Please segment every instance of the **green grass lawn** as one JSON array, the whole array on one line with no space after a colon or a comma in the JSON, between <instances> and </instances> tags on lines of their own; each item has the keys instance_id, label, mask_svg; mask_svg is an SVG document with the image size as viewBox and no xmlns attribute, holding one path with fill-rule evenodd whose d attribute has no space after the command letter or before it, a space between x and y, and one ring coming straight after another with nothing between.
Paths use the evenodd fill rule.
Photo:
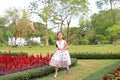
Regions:
<instances>
[{"instance_id":1,"label":"green grass lawn","mask_svg":"<svg viewBox=\"0 0 120 80\"><path fill-rule=\"evenodd\" d=\"M58 72L58 77L54 79L54 77L53 79L54 74L51 74L45 77L43 77L36 80L81 80L90 74L107 66L112 64L116 62L118 60L78 60L78 64L74 67L70 68L70 74L66 74L66 71L65 70L63 71Z\"/></svg>"},{"instance_id":2,"label":"green grass lawn","mask_svg":"<svg viewBox=\"0 0 120 80\"><path fill-rule=\"evenodd\" d=\"M103 68L116 62L118 60L78 60L78 64L74 67L73 66L70 70L70 74L68 75L67 76L66 71L60 71L57 78L55 80L81 80L85 77L89 75L91 73L96 72L94 71L99 70ZM100 53L105 53L109 52L116 53L120 53L120 45L115 46L111 45L97 46L99 45L70 45L69 51L70 53L77 52L87 52L91 53L95 52ZM28 47L30 46L17 47L13 47L7 46L5 47L0 47L0 51L4 52L4 51L8 52L9 50L13 52L22 52L20 51L26 52L30 54L37 54L42 53L44 56L47 52L54 53L55 49L56 49L55 46L42 46L44 47L36 46ZM39 80L54 80L53 76L55 74L50 74L49 76L38 79Z\"/></svg>"},{"instance_id":3,"label":"green grass lawn","mask_svg":"<svg viewBox=\"0 0 120 80\"><path fill-rule=\"evenodd\" d=\"M92 53L93 52L104 53L111 52L116 53L120 52L120 45L115 46L111 45L97 46L99 45L70 45L69 51L70 53L77 52L87 52ZM0 51L4 52L4 51L8 52L10 50L13 52L18 52L22 51L26 52L30 54L40 54L38 53L46 54L47 52L54 53L55 49L56 49L55 46L42 46L44 47L37 46L33 46L30 48L29 46L17 47L13 47L8 46L4 47L0 47Z\"/></svg>"}]
</instances>

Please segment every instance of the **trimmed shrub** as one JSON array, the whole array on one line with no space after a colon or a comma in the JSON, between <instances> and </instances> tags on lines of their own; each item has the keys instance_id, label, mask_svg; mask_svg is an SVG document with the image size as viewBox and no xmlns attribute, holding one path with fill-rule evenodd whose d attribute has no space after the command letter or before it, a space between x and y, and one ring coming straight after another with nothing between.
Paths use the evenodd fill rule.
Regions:
<instances>
[{"instance_id":1,"label":"trimmed shrub","mask_svg":"<svg viewBox=\"0 0 120 80\"><path fill-rule=\"evenodd\" d=\"M74 40L70 43L74 45L79 45L80 44L78 40Z\"/></svg>"},{"instance_id":2,"label":"trimmed shrub","mask_svg":"<svg viewBox=\"0 0 120 80\"><path fill-rule=\"evenodd\" d=\"M39 77L39 78L50 74L54 72L54 67L50 66L46 66L42 67L31 69L25 71L14 73L8 75L2 76L0 76L0 80L28 80L32 78L36 78ZM72 63L70 67L73 66L75 66L77 63L77 59L72 58L71 61ZM60 68L60 70L63 70L63 68Z\"/></svg>"},{"instance_id":3,"label":"trimmed shrub","mask_svg":"<svg viewBox=\"0 0 120 80\"><path fill-rule=\"evenodd\" d=\"M114 70L119 67L120 67L120 61L117 61L116 63L106 67L101 70L95 72L91 74L82 80L102 80L103 77L108 73Z\"/></svg>"},{"instance_id":4,"label":"trimmed shrub","mask_svg":"<svg viewBox=\"0 0 120 80\"><path fill-rule=\"evenodd\" d=\"M120 54L116 53L117 54L105 53L107 54L95 53L89 53L85 52L87 53L72 53L69 55L73 58L82 59L120 59Z\"/></svg>"},{"instance_id":5,"label":"trimmed shrub","mask_svg":"<svg viewBox=\"0 0 120 80\"><path fill-rule=\"evenodd\" d=\"M8 55L12 54L12 56L19 55L27 55L27 53L25 52L0 52L0 56L1 55L5 54Z\"/></svg>"},{"instance_id":6,"label":"trimmed shrub","mask_svg":"<svg viewBox=\"0 0 120 80\"><path fill-rule=\"evenodd\" d=\"M87 39L82 39L81 42L81 44L85 45L89 44L89 40Z\"/></svg>"},{"instance_id":7,"label":"trimmed shrub","mask_svg":"<svg viewBox=\"0 0 120 80\"><path fill-rule=\"evenodd\" d=\"M110 44L110 41L108 40L103 40L103 43L106 44Z\"/></svg>"}]
</instances>

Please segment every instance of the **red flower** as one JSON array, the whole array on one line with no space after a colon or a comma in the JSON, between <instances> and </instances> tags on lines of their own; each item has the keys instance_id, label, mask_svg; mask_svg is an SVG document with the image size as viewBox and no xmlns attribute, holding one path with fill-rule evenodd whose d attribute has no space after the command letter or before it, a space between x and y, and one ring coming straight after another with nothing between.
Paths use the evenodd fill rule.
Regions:
<instances>
[{"instance_id":1,"label":"red flower","mask_svg":"<svg viewBox=\"0 0 120 80\"><path fill-rule=\"evenodd\" d=\"M102 80L112 80L112 78L103 77Z\"/></svg>"},{"instance_id":2,"label":"red flower","mask_svg":"<svg viewBox=\"0 0 120 80\"><path fill-rule=\"evenodd\" d=\"M9 55L5 54L1 55L0 58L0 71L3 71L5 75L7 72L8 74L12 72L20 71L21 70L25 70L31 68L38 67L46 65L48 65L51 58L51 56L48 52L47 54L44 58L40 52L40 55L37 55L36 58L33 54L29 56L27 55L29 54L25 55L21 55L23 56L19 55L13 56L12 55L11 51Z\"/></svg>"}]
</instances>

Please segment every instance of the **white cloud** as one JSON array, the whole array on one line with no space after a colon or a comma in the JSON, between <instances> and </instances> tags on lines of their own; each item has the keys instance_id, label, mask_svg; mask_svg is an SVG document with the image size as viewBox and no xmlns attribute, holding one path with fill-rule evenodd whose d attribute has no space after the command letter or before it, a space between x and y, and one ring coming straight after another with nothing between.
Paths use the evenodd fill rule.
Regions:
<instances>
[{"instance_id":1,"label":"white cloud","mask_svg":"<svg viewBox=\"0 0 120 80\"><path fill-rule=\"evenodd\" d=\"M91 10L91 14L98 13L98 11L97 7L95 3L97 0L88 0L90 4L90 6L89 6Z\"/></svg>"},{"instance_id":2,"label":"white cloud","mask_svg":"<svg viewBox=\"0 0 120 80\"><path fill-rule=\"evenodd\" d=\"M0 15L3 15L5 10L9 9L10 8L17 7L15 8L21 9L25 8L30 4L28 3L32 0L0 0Z\"/></svg>"},{"instance_id":3,"label":"white cloud","mask_svg":"<svg viewBox=\"0 0 120 80\"><path fill-rule=\"evenodd\" d=\"M25 8L30 4L28 3L32 0L0 0L0 16L2 13L3 15L5 10L10 8L11 7L16 7L20 9L23 8ZM98 12L97 8L95 4L96 0L88 0L90 3L90 8L92 12L93 13L94 13Z\"/></svg>"},{"instance_id":4,"label":"white cloud","mask_svg":"<svg viewBox=\"0 0 120 80\"><path fill-rule=\"evenodd\" d=\"M16 7L16 8L20 9L20 10L24 8L24 9L28 7L28 6L31 1L32 0L0 0L0 15L4 15L4 11L10 8ZM90 4L90 6L89 6L91 10L92 11L88 14L91 15L94 13L97 13L98 12L97 8L95 4L96 0L88 0ZM77 19L72 19L72 22L70 26L78 26L78 24L79 20ZM33 21L39 21L37 20L41 21L40 20L36 15L32 15L31 18Z\"/></svg>"}]
</instances>

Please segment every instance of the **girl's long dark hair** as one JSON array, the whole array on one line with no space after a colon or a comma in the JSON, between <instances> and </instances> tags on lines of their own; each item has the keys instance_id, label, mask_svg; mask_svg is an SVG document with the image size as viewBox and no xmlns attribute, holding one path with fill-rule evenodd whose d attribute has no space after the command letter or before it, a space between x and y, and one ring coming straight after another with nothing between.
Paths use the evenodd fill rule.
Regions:
<instances>
[{"instance_id":1,"label":"girl's long dark hair","mask_svg":"<svg viewBox=\"0 0 120 80\"><path fill-rule=\"evenodd\" d=\"M56 48L58 48L58 45L56 43Z\"/></svg>"}]
</instances>

